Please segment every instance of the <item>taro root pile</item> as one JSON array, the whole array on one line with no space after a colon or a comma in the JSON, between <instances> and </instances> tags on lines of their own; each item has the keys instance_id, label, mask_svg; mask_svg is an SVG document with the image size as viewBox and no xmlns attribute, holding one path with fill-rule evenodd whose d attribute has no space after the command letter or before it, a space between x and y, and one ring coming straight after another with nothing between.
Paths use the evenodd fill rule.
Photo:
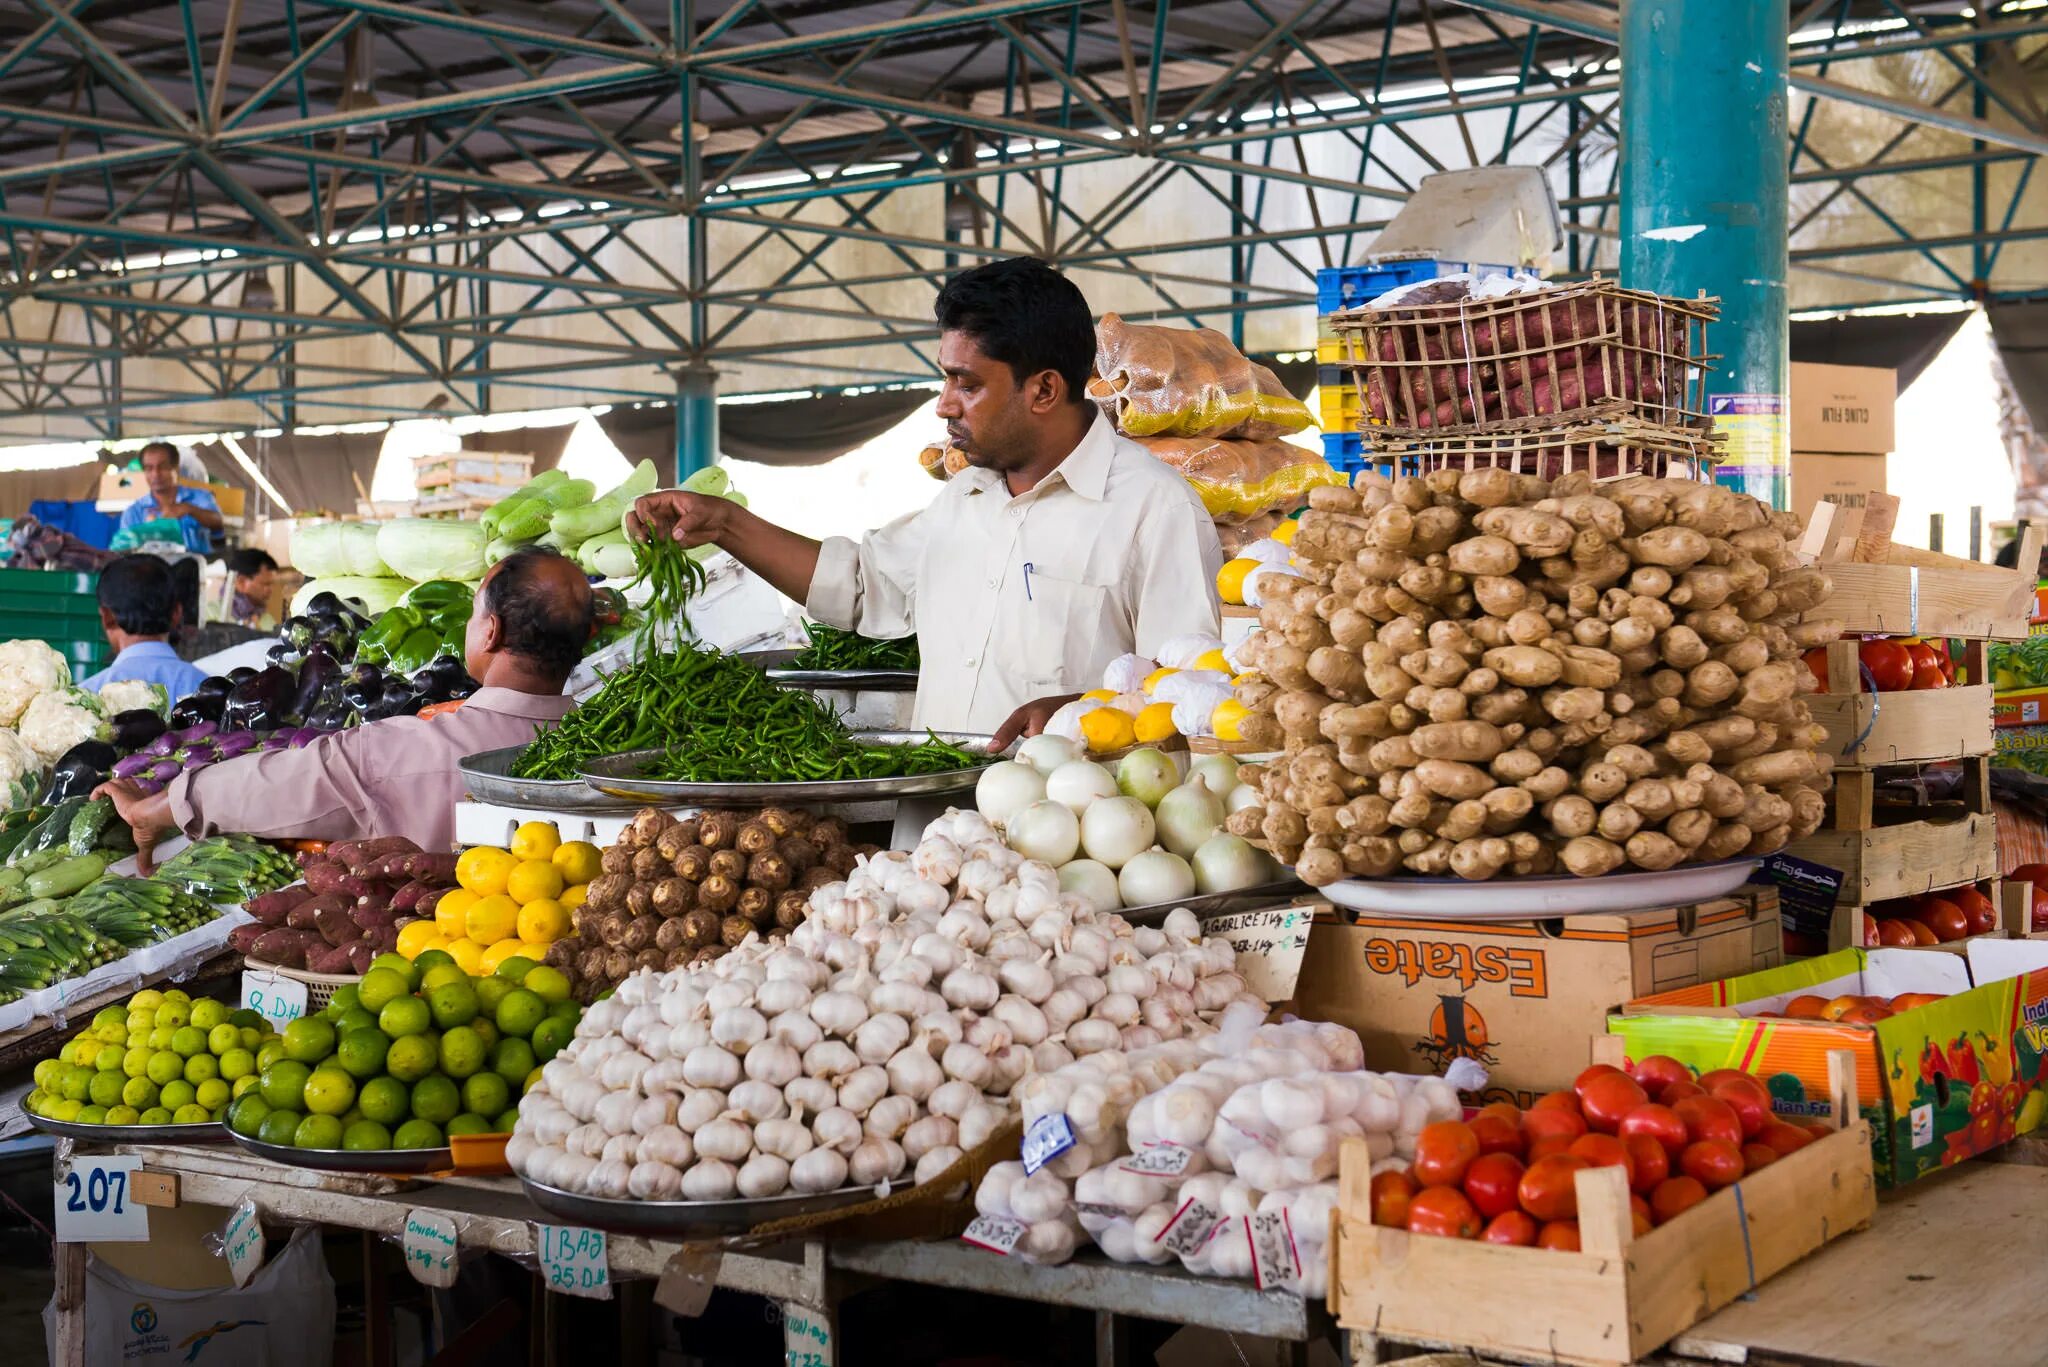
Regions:
<instances>
[{"instance_id":1,"label":"taro root pile","mask_svg":"<svg viewBox=\"0 0 2048 1367\"><path fill-rule=\"evenodd\" d=\"M590 883L585 903L574 911L575 932L550 946L546 961L568 973L586 1002L643 967L661 971L717 959L753 935L779 940L806 918L811 891L846 877L873 846L851 844L843 821L795 809L772 807L758 810L704 810L681 820L654 808L641 809L602 858L602 874Z\"/></svg>"},{"instance_id":2,"label":"taro root pile","mask_svg":"<svg viewBox=\"0 0 2048 1367\"><path fill-rule=\"evenodd\" d=\"M1819 827L1832 765L1801 693L1814 685L1799 655L1839 634L1840 623L1806 620L1832 589L1821 569L1797 564L1791 545L1799 519L1712 483L1634 478L1599 484L1579 473L1551 482L1499 469L1449 470L1390 481L1369 472L1351 489L1316 489L1291 549L1304 578L1268 595L1244 657L1254 677L1240 686L1244 739L1285 752L1240 774L1263 798L1230 817L1228 829L1266 847L1311 884L1403 874L1488 878L1566 872L1582 876L1766 854Z\"/></svg>"}]
</instances>

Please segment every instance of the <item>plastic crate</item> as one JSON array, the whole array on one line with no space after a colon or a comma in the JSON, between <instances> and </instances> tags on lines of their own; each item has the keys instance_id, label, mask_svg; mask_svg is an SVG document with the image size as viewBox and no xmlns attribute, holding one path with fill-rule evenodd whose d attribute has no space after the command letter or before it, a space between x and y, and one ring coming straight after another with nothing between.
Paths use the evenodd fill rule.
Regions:
<instances>
[{"instance_id":1,"label":"plastic crate","mask_svg":"<svg viewBox=\"0 0 2048 1367\"><path fill-rule=\"evenodd\" d=\"M0 570L0 640L35 639L45 642L66 658L75 678L94 672L110 662L113 652L100 626L96 590L97 575L82 572L10 569Z\"/></svg>"},{"instance_id":2,"label":"plastic crate","mask_svg":"<svg viewBox=\"0 0 2048 1367\"><path fill-rule=\"evenodd\" d=\"M1348 372L1341 367L1325 365L1318 368L1318 395L1320 410L1320 425L1326 433L1356 433L1361 426L1363 408L1359 393Z\"/></svg>"},{"instance_id":3,"label":"plastic crate","mask_svg":"<svg viewBox=\"0 0 2048 1367\"><path fill-rule=\"evenodd\" d=\"M1394 287L1468 271L1478 277L1513 274L1514 267L1427 259L1402 259L1365 265L1324 268L1317 271L1318 313L1325 314L1362 306Z\"/></svg>"}]
</instances>

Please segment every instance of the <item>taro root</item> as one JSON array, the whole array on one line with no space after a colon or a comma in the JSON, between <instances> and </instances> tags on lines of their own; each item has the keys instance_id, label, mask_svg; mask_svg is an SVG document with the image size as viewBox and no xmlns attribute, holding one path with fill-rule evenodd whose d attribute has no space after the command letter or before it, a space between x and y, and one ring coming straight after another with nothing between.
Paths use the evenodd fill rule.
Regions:
<instances>
[{"instance_id":1,"label":"taro root","mask_svg":"<svg viewBox=\"0 0 2048 1367\"><path fill-rule=\"evenodd\" d=\"M631 973L633 965L631 954L622 948L608 950L604 957L604 977L613 984L621 981Z\"/></svg>"},{"instance_id":2,"label":"taro root","mask_svg":"<svg viewBox=\"0 0 2048 1367\"><path fill-rule=\"evenodd\" d=\"M734 909L737 915L755 924L765 924L770 918L773 906L773 894L764 887L750 886L742 890Z\"/></svg>"},{"instance_id":3,"label":"taro root","mask_svg":"<svg viewBox=\"0 0 2048 1367\"><path fill-rule=\"evenodd\" d=\"M717 938L722 918L719 914L701 906L685 915L683 919L685 942L694 945L703 945Z\"/></svg>"},{"instance_id":4,"label":"taro root","mask_svg":"<svg viewBox=\"0 0 2048 1367\"><path fill-rule=\"evenodd\" d=\"M664 830L673 823L673 819L664 812L656 808L641 808L635 815L629 825L635 836L635 844L642 847L653 845Z\"/></svg>"},{"instance_id":5,"label":"taro root","mask_svg":"<svg viewBox=\"0 0 2048 1367\"><path fill-rule=\"evenodd\" d=\"M564 937L550 944L544 957L544 964L559 969L567 969L573 967L580 948L580 941L574 937Z\"/></svg>"},{"instance_id":6,"label":"taro root","mask_svg":"<svg viewBox=\"0 0 2048 1367\"><path fill-rule=\"evenodd\" d=\"M750 857L774 848L778 834L764 822L757 819L743 824L735 837L734 848L741 854Z\"/></svg>"},{"instance_id":7,"label":"taro root","mask_svg":"<svg viewBox=\"0 0 2048 1367\"><path fill-rule=\"evenodd\" d=\"M699 887L698 896L699 905L711 911L722 914L729 911L736 905L740 890L738 885L733 879L720 875L714 875L705 879Z\"/></svg>"},{"instance_id":8,"label":"taro root","mask_svg":"<svg viewBox=\"0 0 2048 1367\"><path fill-rule=\"evenodd\" d=\"M800 836L792 836L779 840L776 851L796 876L816 866L822 855L820 848Z\"/></svg>"},{"instance_id":9,"label":"taro root","mask_svg":"<svg viewBox=\"0 0 2048 1367\"><path fill-rule=\"evenodd\" d=\"M715 851L710 860L708 877L723 877L736 883L745 878L748 861L748 857L737 850L728 848Z\"/></svg>"},{"instance_id":10,"label":"taro root","mask_svg":"<svg viewBox=\"0 0 2048 1367\"><path fill-rule=\"evenodd\" d=\"M663 861L671 865L681 853L695 843L695 826L680 823L664 829L653 847Z\"/></svg>"},{"instance_id":11,"label":"taro root","mask_svg":"<svg viewBox=\"0 0 2048 1367\"><path fill-rule=\"evenodd\" d=\"M688 938L684 921L680 917L675 919L662 919L655 933L655 945L665 951L672 951L686 946Z\"/></svg>"},{"instance_id":12,"label":"taro root","mask_svg":"<svg viewBox=\"0 0 2048 1367\"><path fill-rule=\"evenodd\" d=\"M653 908L660 915L666 917L680 917L694 906L697 885L679 877L668 877L656 884L653 893Z\"/></svg>"},{"instance_id":13,"label":"taro root","mask_svg":"<svg viewBox=\"0 0 2048 1367\"><path fill-rule=\"evenodd\" d=\"M676 876L694 882L700 882L709 875L712 850L700 844L686 847L672 862L672 871Z\"/></svg>"},{"instance_id":14,"label":"taro root","mask_svg":"<svg viewBox=\"0 0 2048 1367\"><path fill-rule=\"evenodd\" d=\"M785 931L795 928L808 916L808 894L794 890L781 893L775 900L772 914L775 925Z\"/></svg>"},{"instance_id":15,"label":"taro root","mask_svg":"<svg viewBox=\"0 0 2048 1367\"><path fill-rule=\"evenodd\" d=\"M738 915L728 915L721 923L720 940L728 947L734 947L741 943L756 929L750 921Z\"/></svg>"},{"instance_id":16,"label":"taro root","mask_svg":"<svg viewBox=\"0 0 2048 1367\"><path fill-rule=\"evenodd\" d=\"M609 847L602 852L600 862L603 872L610 874L630 875L634 856L638 852L637 847L624 843L624 832L620 842Z\"/></svg>"},{"instance_id":17,"label":"taro root","mask_svg":"<svg viewBox=\"0 0 2048 1367\"><path fill-rule=\"evenodd\" d=\"M827 849L848 843L847 828L843 820L835 817L818 818L803 834L812 843L821 849Z\"/></svg>"},{"instance_id":18,"label":"taro root","mask_svg":"<svg viewBox=\"0 0 2048 1367\"><path fill-rule=\"evenodd\" d=\"M635 953L653 943L660 918L649 915L636 916L627 923L619 946Z\"/></svg>"},{"instance_id":19,"label":"taro root","mask_svg":"<svg viewBox=\"0 0 2048 1367\"><path fill-rule=\"evenodd\" d=\"M692 952L689 961L692 966L710 963L723 956L727 951L727 947L721 943L713 943L701 946Z\"/></svg>"},{"instance_id":20,"label":"taro root","mask_svg":"<svg viewBox=\"0 0 2048 1367\"><path fill-rule=\"evenodd\" d=\"M601 981L605 973L606 951L599 946L585 950L577 965L577 976L586 982Z\"/></svg>"},{"instance_id":21,"label":"taro root","mask_svg":"<svg viewBox=\"0 0 2048 1367\"><path fill-rule=\"evenodd\" d=\"M654 947L649 947L638 952L634 957L634 969L649 969L662 972L666 967L666 952Z\"/></svg>"},{"instance_id":22,"label":"taro root","mask_svg":"<svg viewBox=\"0 0 2048 1367\"><path fill-rule=\"evenodd\" d=\"M808 828L813 823L810 814L802 809L792 809L777 807L768 807L760 813L758 819L779 839L799 834Z\"/></svg>"},{"instance_id":23,"label":"taro root","mask_svg":"<svg viewBox=\"0 0 2048 1367\"><path fill-rule=\"evenodd\" d=\"M790 885L793 875L789 864L779 853L765 852L752 856L743 875L749 884L772 892L780 892Z\"/></svg>"},{"instance_id":24,"label":"taro root","mask_svg":"<svg viewBox=\"0 0 2048 1367\"><path fill-rule=\"evenodd\" d=\"M653 897L654 885L647 883L636 883L628 889L624 908L630 915L641 916L653 913Z\"/></svg>"},{"instance_id":25,"label":"taro root","mask_svg":"<svg viewBox=\"0 0 2048 1367\"><path fill-rule=\"evenodd\" d=\"M636 882L649 883L658 881L670 872L669 861L664 860L657 849L650 846L641 849L635 853L630 866L632 876Z\"/></svg>"},{"instance_id":26,"label":"taro root","mask_svg":"<svg viewBox=\"0 0 2048 1367\"><path fill-rule=\"evenodd\" d=\"M614 911L604 915L599 924L600 938L607 947L616 947L622 944L626 929L632 917L622 911Z\"/></svg>"},{"instance_id":27,"label":"taro root","mask_svg":"<svg viewBox=\"0 0 2048 1367\"><path fill-rule=\"evenodd\" d=\"M633 884L629 873L606 873L593 880L586 891L586 906L601 913L622 908L625 904L626 893Z\"/></svg>"},{"instance_id":28,"label":"taro root","mask_svg":"<svg viewBox=\"0 0 2048 1367\"><path fill-rule=\"evenodd\" d=\"M731 847L741 823L739 815L731 811L716 810L700 813L698 818L699 842L714 851Z\"/></svg>"}]
</instances>

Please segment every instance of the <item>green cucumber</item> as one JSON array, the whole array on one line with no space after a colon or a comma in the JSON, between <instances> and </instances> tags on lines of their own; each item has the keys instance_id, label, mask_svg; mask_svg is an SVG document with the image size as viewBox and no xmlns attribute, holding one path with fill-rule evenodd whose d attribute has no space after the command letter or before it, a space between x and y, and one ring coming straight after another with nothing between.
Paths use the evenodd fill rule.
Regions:
<instances>
[{"instance_id":1,"label":"green cucumber","mask_svg":"<svg viewBox=\"0 0 2048 1367\"><path fill-rule=\"evenodd\" d=\"M588 504L555 512L548 525L564 546L572 546L620 526L626 513L637 499L654 490L658 481L658 474L652 460L642 460L622 483L602 497Z\"/></svg>"},{"instance_id":2,"label":"green cucumber","mask_svg":"<svg viewBox=\"0 0 2048 1367\"><path fill-rule=\"evenodd\" d=\"M68 828L67 847L73 856L85 855L94 849L115 813L112 800L108 798L89 799L74 817Z\"/></svg>"},{"instance_id":3,"label":"green cucumber","mask_svg":"<svg viewBox=\"0 0 2048 1367\"><path fill-rule=\"evenodd\" d=\"M67 857L47 868L29 874L24 887L32 898L63 898L84 889L104 874L108 862L101 854L85 853Z\"/></svg>"}]
</instances>

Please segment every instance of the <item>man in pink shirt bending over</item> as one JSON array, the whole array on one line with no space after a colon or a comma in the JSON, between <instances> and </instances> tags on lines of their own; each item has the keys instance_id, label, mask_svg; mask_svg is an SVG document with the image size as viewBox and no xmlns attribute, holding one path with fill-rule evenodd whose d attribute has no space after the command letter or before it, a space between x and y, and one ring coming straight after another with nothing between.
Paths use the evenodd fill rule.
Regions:
<instances>
[{"instance_id":1,"label":"man in pink shirt bending over","mask_svg":"<svg viewBox=\"0 0 2048 1367\"><path fill-rule=\"evenodd\" d=\"M447 850L454 842L454 806L465 794L457 762L470 754L527 744L542 724L559 720L574 704L560 692L592 634L593 610L588 581L572 561L551 551L527 548L506 557L487 572L476 595L465 641L465 667L482 686L457 709L428 719L395 716L322 737L301 749L252 754L179 775L160 794L144 794L129 781L110 781L94 791L112 797L119 815L134 831L142 872L148 872L151 846L172 828L196 838L223 832L331 841L404 834L428 850Z\"/></svg>"}]
</instances>

